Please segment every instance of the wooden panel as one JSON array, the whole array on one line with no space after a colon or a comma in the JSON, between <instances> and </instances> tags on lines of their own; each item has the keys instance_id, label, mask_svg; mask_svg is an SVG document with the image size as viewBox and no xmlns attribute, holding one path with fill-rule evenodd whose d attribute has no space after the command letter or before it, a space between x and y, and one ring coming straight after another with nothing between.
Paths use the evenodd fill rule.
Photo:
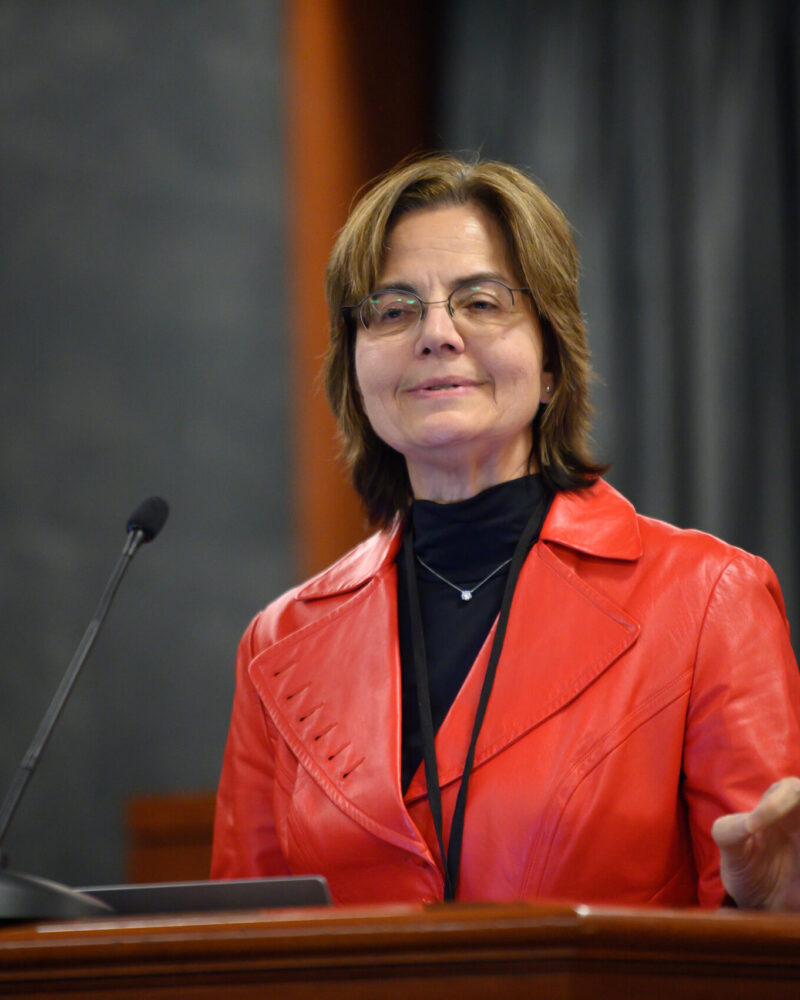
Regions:
<instances>
[{"instance_id":1,"label":"wooden panel","mask_svg":"<svg viewBox=\"0 0 800 1000\"><path fill-rule=\"evenodd\" d=\"M368 533L358 501L336 457L338 450L334 423L317 377L327 341L328 318L323 289L324 269L336 235L359 188L404 157L429 145L432 133L434 76L432 72L437 4L428 0L408 0L401 4L365 3L361 0L291 0L287 5L288 114L287 143L290 267L288 317L293 366L293 389L295 532L299 545L298 570L302 578L323 568Z\"/></svg>"},{"instance_id":2,"label":"wooden panel","mask_svg":"<svg viewBox=\"0 0 800 1000\"><path fill-rule=\"evenodd\" d=\"M800 996L800 918L788 915L615 910L559 905L475 905L371 907L144 919L132 918L29 925L0 930L0 996L30 996L195 998L277 996L284 998L426 998L464 1000L526 996L602 1000L613 997L702 1000L783 1000Z\"/></svg>"},{"instance_id":3,"label":"wooden panel","mask_svg":"<svg viewBox=\"0 0 800 1000\"><path fill-rule=\"evenodd\" d=\"M126 807L127 877L130 883L203 880L207 878L210 866L215 800L215 794L209 793L145 796L132 799Z\"/></svg>"}]
</instances>

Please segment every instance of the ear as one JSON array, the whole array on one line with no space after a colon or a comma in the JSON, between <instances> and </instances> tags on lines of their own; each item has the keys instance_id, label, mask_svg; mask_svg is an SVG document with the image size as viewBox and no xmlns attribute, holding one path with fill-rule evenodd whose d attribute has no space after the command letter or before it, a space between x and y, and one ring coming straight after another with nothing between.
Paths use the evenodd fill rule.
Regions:
<instances>
[{"instance_id":1,"label":"ear","mask_svg":"<svg viewBox=\"0 0 800 1000\"><path fill-rule=\"evenodd\" d=\"M552 372L542 371L540 377L540 404L546 405L553 397L555 390L555 380Z\"/></svg>"}]
</instances>

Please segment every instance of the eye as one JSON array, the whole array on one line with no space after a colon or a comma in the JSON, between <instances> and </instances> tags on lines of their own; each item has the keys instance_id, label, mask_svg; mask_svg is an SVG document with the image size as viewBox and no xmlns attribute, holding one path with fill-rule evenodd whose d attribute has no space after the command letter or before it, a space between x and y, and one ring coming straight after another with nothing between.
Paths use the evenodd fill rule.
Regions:
<instances>
[{"instance_id":1,"label":"eye","mask_svg":"<svg viewBox=\"0 0 800 1000\"><path fill-rule=\"evenodd\" d=\"M494 314L508 312L512 305L509 291L501 283L490 281L470 283L455 290L451 301L453 309L473 315L490 316Z\"/></svg>"},{"instance_id":2,"label":"eye","mask_svg":"<svg viewBox=\"0 0 800 1000\"><path fill-rule=\"evenodd\" d=\"M464 307L468 308L474 311L490 311L499 308L497 301L490 296L477 294L464 303Z\"/></svg>"},{"instance_id":3,"label":"eye","mask_svg":"<svg viewBox=\"0 0 800 1000\"><path fill-rule=\"evenodd\" d=\"M374 293L362 305L362 320L366 328L382 330L403 328L416 322L420 314L420 304L418 299L411 294L393 290Z\"/></svg>"},{"instance_id":4,"label":"eye","mask_svg":"<svg viewBox=\"0 0 800 1000\"><path fill-rule=\"evenodd\" d=\"M381 304L373 309L378 321L388 323L399 322L417 312L416 303L412 300L408 301L404 300L397 300L390 303Z\"/></svg>"}]
</instances>

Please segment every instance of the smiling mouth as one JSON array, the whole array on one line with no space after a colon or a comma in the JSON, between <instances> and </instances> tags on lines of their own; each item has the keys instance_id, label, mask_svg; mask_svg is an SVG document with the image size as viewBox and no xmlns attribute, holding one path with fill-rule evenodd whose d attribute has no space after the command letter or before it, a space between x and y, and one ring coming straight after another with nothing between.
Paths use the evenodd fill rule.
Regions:
<instances>
[{"instance_id":1,"label":"smiling mouth","mask_svg":"<svg viewBox=\"0 0 800 1000\"><path fill-rule=\"evenodd\" d=\"M422 383L412 387L410 391L415 392L434 393L475 387L477 383L469 379L462 381L445 380L441 382L430 382Z\"/></svg>"}]
</instances>

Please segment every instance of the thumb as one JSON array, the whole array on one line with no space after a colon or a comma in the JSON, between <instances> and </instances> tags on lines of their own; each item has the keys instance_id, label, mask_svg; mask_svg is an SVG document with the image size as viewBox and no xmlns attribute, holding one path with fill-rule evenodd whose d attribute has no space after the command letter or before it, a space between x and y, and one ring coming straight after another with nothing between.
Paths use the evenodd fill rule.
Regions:
<instances>
[{"instance_id":1,"label":"thumb","mask_svg":"<svg viewBox=\"0 0 800 1000\"><path fill-rule=\"evenodd\" d=\"M719 848L726 851L730 855L745 852L748 839L752 832L750 824L750 813L732 813L718 818L713 824L711 830L712 837Z\"/></svg>"}]
</instances>

